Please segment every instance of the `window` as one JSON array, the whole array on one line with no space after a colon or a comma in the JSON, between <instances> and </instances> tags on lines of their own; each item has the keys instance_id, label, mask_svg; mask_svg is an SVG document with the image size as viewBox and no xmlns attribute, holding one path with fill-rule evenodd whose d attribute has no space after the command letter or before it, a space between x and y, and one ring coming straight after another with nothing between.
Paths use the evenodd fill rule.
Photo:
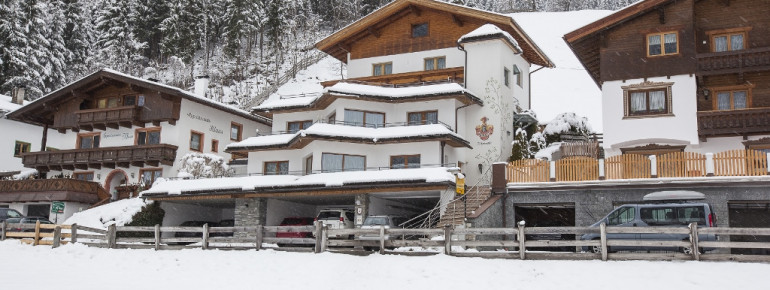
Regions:
<instances>
[{"instance_id":1,"label":"window","mask_svg":"<svg viewBox=\"0 0 770 290\"><path fill-rule=\"evenodd\" d=\"M683 225L688 225L694 222L700 225L706 225L705 212L703 207L699 206L690 206L686 207L658 207L640 208L640 217L643 222L651 226Z\"/></svg>"},{"instance_id":2,"label":"window","mask_svg":"<svg viewBox=\"0 0 770 290\"><path fill-rule=\"evenodd\" d=\"M513 73L516 80L516 84L521 87L522 85L522 74L520 70L517 65L514 65L513 68Z\"/></svg>"},{"instance_id":3,"label":"window","mask_svg":"<svg viewBox=\"0 0 770 290\"><path fill-rule=\"evenodd\" d=\"M504 85L508 87L510 87L510 71L506 68L504 68Z\"/></svg>"},{"instance_id":4,"label":"window","mask_svg":"<svg viewBox=\"0 0 770 290\"><path fill-rule=\"evenodd\" d=\"M433 70L445 69L446 67L446 61L445 57L441 56L443 57L438 57L428 58L424 59L424 68L426 71Z\"/></svg>"},{"instance_id":5,"label":"window","mask_svg":"<svg viewBox=\"0 0 770 290\"><path fill-rule=\"evenodd\" d=\"M373 75L376 76L384 75L388 75L392 74L392 63L388 62L390 63L385 63L373 64Z\"/></svg>"},{"instance_id":6,"label":"window","mask_svg":"<svg viewBox=\"0 0 770 290\"><path fill-rule=\"evenodd\" d=\"M322 171L325 172L353 171L361 171L365 170L365 156L340 154L326 153L322 153Z\"/></svg>"},{"instance_id":7,"label":"window","mask_svg":"<svg viewBox=\"0 0 770 290\"><path fill-rule=\"evenodd\" d=\"M327 122L330 124L335 124L336 122L336 112L329 115Z\"/></svg>"},{"instance_id":8,"label":"window","mask_svg":"<svg viewBox=\"0 0 770 290\"><path fill-rule=\"evenodd\" d=\"M711 52L717 52L734 51L746 49L748 42L747 43L748 32L752 27L742 27L740 28L734 28L710 31L706 32L711 41Z\"/></svg>"},{"instance_id":9,"label":"window","mask_svg":"<svg viewBox=\"0 0 770 290\"><path fill-rule=\"evenodd\" d=\"M160 144L160 133L161 127L154 127L156 128L136 129L136 140L135 145L139 145Z\"/></svg>"},{"instance_id":10,"label":"window","mask_svg":"<svg viewBox=\"0 0 770 290\"><path fill-rule=\"evenodd\" d=\"M94 172L77 172L73 173L73 178L79 180L88 181L92 181L94 178Z\"/></svg>"},{"instance_id":11,"label":"window","mask_svg":"<svg viewBox=\"0 0 770 290\"><path fill-rule=\"evenodd\" d=\"M635 217L635 208L631 207L622 207L612 212L608 217L608 221L607 225L621 225L633 221Z\"/></svg>"},{"instance_id":12,"label":"window","mask_svg":"<svg viewBox=\"0 0 770 290\"><path fill-rule=\"evenodd\" d=\"M97 108L103 109L106 108L114 108L122 106L135 106L137 102L137 97L134 95L128 95L126 96L115 96L103 98L97 100ZM140 101L144 102L143 101L143 96L140 96Z\"/></svg>"},{"instance_id":13,"label":"window","mask_svg":"<svg viewBox=\"0 0 770 290\"><path fill-rule=\"evenodd\" d=\"M100 148L100 133L86 133L84 134L78 134L77 148L82 149Z\"/></svg>"},{"instance_id":14,"label":"window","mask_svg":"<svg viewBox=\"0 0 770 290\"><path fill-rule=\"evenodd\" d=\"M673 55L678 54L678 32L666 32L662 33L648 34L647 37L647 55L651 57L652 56L656 56Z\"/></svg>"},{"instance_id":15,"label":"window","mask_svg":"<svg viewBox=\"0 0 770 290\"><path fill-rule=\"evenodd\" d=\"M418 24L413 24L411 28L411 33L413 38L420 37L424 37L429 35L429 28L428 23L422 23Z\"/></svg>"},{"instance_id":16,"label":"window","mask_svg":"<svg viewBox=\"0 0 770 290\"><path fill-rule=\"evenodd\" d=\"M200 132L195 131L191 131L190 144L190 149L191 151L195 151L202 152L203 148L203 144L204 134Z\"/></svg>"},{"instance_id":17,"label":"window","mask_svg":"<svg viewBox=\"0 0 770 290\"><path fill-rule=\"evenodd\" d=\"M306 129L310 127L313 123L313 122L309 120L307 121L302 121L288 122L287 131L291 133L296 133L297 131Z\"/></svg>"},{"instance_id":18,"label":"window","mask_svg":"<svg viewBox=\"0 0 770 290\"><path fill-rule=\"evenodd\" d=\"M140 182L143 184L147 186L151 186L156 180L162 176L162 169L160 168L156 168L152 169L141 169L139 174L141 179Z\"/></svg>"},{"instance_id":19,"label":"window","mask_svg":"<svg viewBox=\"0 0 770 290\"><path fill-rule=\"evenodd\" d=\"M289 169L289 162L287 161L275 161L273 162L265 162L264 165L264 174L267 175L288 175Z\"/></svg>"},{"instance_id":20,"label":"window","mask_svg":"<svg viewBox=\"0 0 770 290\"><path fill-rule=\"evenodd\" d=\"M231 126L230 139L234 141L241 141L242 137L243 125L239 123L233 122L231 122Z\"/></svg>"},{"instance_id":21,"label":"window","mask_svg":"<svg viewBox=\"0 0 770 290\"><path fill-rule=\"evenodd\" d=\"M219 141L215 139L212 139L211 144L211 151L216 153L217 151L218 153L218 147Z\"/></svg>"},{"instance_id":22,"label":"window","mask_svg":"<svg viewBox=\"0 0 770 290\"><path fill-rule=\"evenodd\" d=\"M312 174L312 169L313 159L312 155L305 159L305 174L307 175Z\"/></svg>"},{"instance_id":23,"label":"window","mask_svg":"<svg viewBox=\"0 0 770 290\"><path fill-rule=\"evenodd\" d=\"M420 155L399 155L397 156L390 156L390 168L400 169L403 168L420 168Z\"/></svg>"},{"instance_id":24,"label":"window","mask_svg":"<svg viewBox=\"0 0 770 290\"><path fill-rule=\"evenodd\" d=\"M408 125L418 125L433 124L437 124L438 122L437 116L438 112L436 111L424 111L422 112L416 112L408 113Z\"/></svg>"},{"instance_id":25,"label":"window","mask_svg":"<svg viewBox=\"0 0 770 290\"><path fill-rule=\"evenodd\" d=\"M385 114L381 113L361 111L351 110L345 110L345 125L368 127L376 128L380 127L384 127L385 123Z\"/></svg>"},{"instance_id":26,"label":"window","mask_svg":"<svg viewBox=\"0 0 770 290\"><path fill-rule=\"evenodd\" d=\"M624 91L624 111L626 117L653 116L670 115L672 111L671 106L671 86L673 86L673 82L663 83L647 82L621 87Z\"/></svg>"},{"instance_id":27,"label":"window","mask_svg":"<svg viewBox=\"0 0 770 290\"><path fill-rule=\"evenodd\" d=\"M26 142L18 141L16 141L15 144L14 153L13 157L21 157L21 154L30 152L31 148L31 144Z\"/></svg>"},{"instance_id":28,"label":"window","mask_svg":"<svg viewBox=\"0 0 770 290\"><path fill-rule=\"evenodd\" d=\"M749 96L748 91L744 90L738 91L724 91L716 92L715 105L716 110L731 110L744 109L748 107L749 100Z\"/></svg>"}]
</instances>

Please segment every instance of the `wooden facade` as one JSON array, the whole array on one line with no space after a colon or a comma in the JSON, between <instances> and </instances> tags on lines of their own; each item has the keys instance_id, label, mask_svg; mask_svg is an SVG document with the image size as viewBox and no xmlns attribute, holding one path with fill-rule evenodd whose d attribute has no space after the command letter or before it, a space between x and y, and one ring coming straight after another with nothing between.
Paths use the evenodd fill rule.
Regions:
<instances>
[{"instance_id":1,"label":"wooden facade","mask_svg":"<svg viewBox=\"0 0 770 290\"><path fill-rule=\"evenodd\" d=\"M84 170L90 168L99 169L103 167L111 168L120 167L127 168L132 165L142 167L146 164L151 166L168 165L172 165L177 154L177 146L165 144L158 144L154 145L128 146L68 150L46 151L25 153L22 155L24 167L35 168L42 172L47 172L51 170L61 171L62 169L71 170L79 169Z\"/></svg>"}]
</instances>

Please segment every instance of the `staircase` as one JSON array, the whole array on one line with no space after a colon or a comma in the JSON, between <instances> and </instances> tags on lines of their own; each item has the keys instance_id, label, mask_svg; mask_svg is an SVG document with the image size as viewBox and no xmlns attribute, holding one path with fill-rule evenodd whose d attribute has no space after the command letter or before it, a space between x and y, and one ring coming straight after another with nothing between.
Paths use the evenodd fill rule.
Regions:
<instances>
[{"instance_id":1,"label":"staircase","mask_svg":"<svg viewBox=\"0 0 770 290\"><path fill-rule=\"evenodd\" d=\"M438 227L443 227L447 225L463 225L465 222L465 217L472 215L481 205L491 197L491 188L484 186L481 187L477 186L469 190L464 197L460 197L450 202L447 207L444 213L439 220Z\"/></svg>"}]
</instances>

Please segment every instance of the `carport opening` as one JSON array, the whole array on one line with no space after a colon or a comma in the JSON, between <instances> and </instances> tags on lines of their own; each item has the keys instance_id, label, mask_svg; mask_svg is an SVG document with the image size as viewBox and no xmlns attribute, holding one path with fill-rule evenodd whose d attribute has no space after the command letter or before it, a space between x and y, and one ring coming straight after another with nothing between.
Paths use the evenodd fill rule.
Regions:
<instances>
[{"instance_id":1,"label":"carport opening","mask_svg":"<svg viewBox=\"0 0 770 290\"><path fill-rule=\"evenodd\" d=\"M770 228L770 201L764 201L760 202L728 202L729 227L754 228ZM735 235L730 237L730 240L736 242L770 242L770 237L767 236ZM753 254L770 255L770 249L731 249L732 254Z\"/></svg>"},{"instance_id":2,"label":"carport opening","mask_svg":"<svg viewBox=\"0 0 770 290\"><path fill-rule=\"evenodd\" d=\"M515 218L517 225L521 220L525 221L527 227L570 227L575 226L575 206L573 202L566 204L538 204L516 205L514 209L515 213ZM526 240L575 240L575 234L536 234L526 236ZM559 248L550 247L546 248L532 248L532 250L547 251L575 251L575 247L563 247Z\"/></svg>"}]
</instances>

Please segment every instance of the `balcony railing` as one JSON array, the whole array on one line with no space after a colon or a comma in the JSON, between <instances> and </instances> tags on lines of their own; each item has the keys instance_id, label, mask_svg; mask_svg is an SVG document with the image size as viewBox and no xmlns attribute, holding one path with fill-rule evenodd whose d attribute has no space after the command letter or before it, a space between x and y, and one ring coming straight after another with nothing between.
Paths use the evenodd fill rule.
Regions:
<instances>
[{"instance_id":1,"label":"balcony railing","mask_svg":"<svg viewBox=\"0 0 770 290\"><path fill-rule=\"evenodd\" d=\"M130 128L133 124L142 125L138 122L139 116L139 107L135 106L124 106L123 107L81 110L76 112L78 126L87 130L95 128L97 129L104 130L108 127L111 128L116 129L121 126Z\"/></svg>"},{"instance_id":2,"label":"balcony railing","mask_svg":"<svg viewBox=\"0 0 770 290\"><path fill-rule=\"evenodd\" d=\"M99 169L102 167L115 168L115 166L127 168L131 166L143 167L146 163L151 166L158 166L159 164L172 165L175 159L177 150L177 146L165 144L159 144L155 145L149 145L82 149L52 151L25 153L22 155L24 167L35 168L42 171L59 170L65 169L69 170L94 168Z\"/></svg>"},{"instance_id":3,"label":"balcony railing","mask_svg":"<svg viewBox=\"0 0 770 290\"><path fill-rule=\"evenodd\" d=\"M385 123L377 124L365 124L358 122L340 121L342 120L333 121L319 120L312 123L327 124L358 127L377 128L405 127L408 126L418 126L435 124L439 124L445 127L452 132L451 126L447 124L440 121L433 122L433 121L402 122ZM299 131L273 131L270 133L263 133L259 132L257 136L283 135L284 134L293 134Z\"/></svg>"},{"instance_id":4,"label":"balcony railing","mask_svg":"<svg viewBox=\"0 0 770 290\"><path fill-rule=\"evenodd\" d=\"M734 73L740 73L762 71L770 70L770 47L725 52L705 53L697 55L697 75L712 75Z\"/></svg>"},{"instance_id":5,"label":"balcony railing","mask_svg":"<svg viewBox=\"0 0 770 290\"><path fill-rule=\"evenodd\" d=\"M753 134L770 133L770 108L753 108L751 109L715 111L706 111L698 112L698 132L700 137L737 135L739 136Z\"/></svg>"},{"instance_id":6,"label":"balcony railing","mask_svg":"<svg viewBox=\"0 0 770 290\"><path fill-rule=\"evenodd\" d=\"M80 195L70 195L69 198L76 198L80 201L94 203L102 199L111 197L108 193L104 190L99 183L95 182L72 179L64 178L57 178L55 179L36 179L24 180L0 181L0 193L6 194L33 193L29 195L22 195L14 196L15 201L38 201L39 198L42 198L35 193L47 192L64 193L80 193ZM67 198L67 196L58 196L61 198Z\"/></svg>"},{"instance_id":7,"label":"balcony railing","mask_svg":"<svg viewBox=\"0 0 770 290\"><path fill-rule=\"evenodd\" d=\"M399 84L416 83L437 81L444 80L448 80L453 82L462 83L464 79L464 67L457 67L453 68L450 68L435 70L411 72L376 76L371 76L347 79L344 81L357 81L366 83L389 84ZM327 87L332 86L342 80L333 80L331 81L321 82L322 87Z\"/></svg>"}]
</instances>

